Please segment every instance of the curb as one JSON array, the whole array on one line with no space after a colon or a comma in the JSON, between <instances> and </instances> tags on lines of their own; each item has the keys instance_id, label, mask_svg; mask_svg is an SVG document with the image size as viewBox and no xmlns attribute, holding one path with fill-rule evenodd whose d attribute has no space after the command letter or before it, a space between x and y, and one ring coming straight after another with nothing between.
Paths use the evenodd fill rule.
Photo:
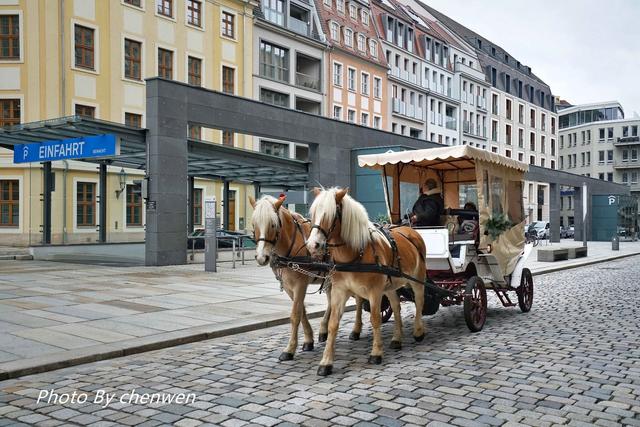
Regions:
<instances>
[{"instance_id":1,"label":"curb","mask_svg":"<svg viewBox=\"0 0 640 427\"><path fill-rule=\"evenodd\" d=\"M289 317L277 317L272 319L230 327L221 330L209 331L204 327L189 328L191 332L180 336L179 332L166 332L163 336L172 335L176 336L155 341L153 336L136 339L138 344L119 349L108 345L101 351L73 356L63 355L57 357L47 356L49 361L35 364L31 366L19 367L12 369L0 369L0 381L46 372L93 362L117 358L176 346L191 343L243 333L282 325L289 322ZM620 255L602 259L587 261L579 264L551 267L533 272L533 276L547 274L634 256L639 256L640 252ZM317 310L306 313L309 319L322 317L325 310ZM355 305L347 305L345 311L355 311ZM146 340L149 342L139 343ZM9 365L15 362L8 362Z\"/></svg>"}]
</instances>

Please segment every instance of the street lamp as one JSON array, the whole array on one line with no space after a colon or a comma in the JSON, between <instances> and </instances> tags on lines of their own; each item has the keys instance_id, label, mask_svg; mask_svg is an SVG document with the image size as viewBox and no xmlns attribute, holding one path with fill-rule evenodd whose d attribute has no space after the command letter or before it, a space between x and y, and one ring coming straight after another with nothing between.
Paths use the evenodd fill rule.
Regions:
<instances>
[{"instance_id":1,"label":"street lamp","mask_svg":"<svg viewBox=\"0 0 640 427\"><path fill-rule=\"evenodd\" d=\"M118 199L123 191L124 191L126 187L126 183L127 175L124 169L122 168L118 175L119 179L119 184L120 188L119 189L115 191L116 197Z\"/></svg>"}]
</instances>

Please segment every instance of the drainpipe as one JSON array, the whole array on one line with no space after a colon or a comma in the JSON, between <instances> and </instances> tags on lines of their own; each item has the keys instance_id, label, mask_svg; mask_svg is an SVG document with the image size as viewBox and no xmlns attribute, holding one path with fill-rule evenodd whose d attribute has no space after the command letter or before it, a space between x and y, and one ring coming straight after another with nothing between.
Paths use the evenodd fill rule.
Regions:
<instances>
[{"instance_id":1,"label":"drainpipe","mask_svg":"<svg viewBox=\"0 0 640 427\"><path fill-rule=\"evenodd\" d=\"M68 160L62 160L65 166L63 174L63 201L62 205L63 209L62 213L63 225L62 232L63 230L62 239L62 244L67 244L67 178L69 167Z\"/></svg>"},{"instance_id":2,"label":"drainpipe","mask_svg":"<svg viewBox=\"0 0 640 427\"><path fill-rule=\"evenodd\" d=\"M65 64L65 39L64 41L65 33L65 0L60 0L60 20L59 24L60 28L60 80L61 95L60 97L61 107L61 115L66 117L66 87Z\"/></svg>"}]
</instances>

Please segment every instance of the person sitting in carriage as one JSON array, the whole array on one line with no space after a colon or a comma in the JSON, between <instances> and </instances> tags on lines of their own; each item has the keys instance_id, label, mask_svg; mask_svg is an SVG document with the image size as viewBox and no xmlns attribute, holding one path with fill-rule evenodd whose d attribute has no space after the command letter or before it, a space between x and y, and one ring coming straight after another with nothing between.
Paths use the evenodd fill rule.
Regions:
<instances>
[{"instance_id":1,"label":"person sitting in carriage","mask_svg":"<svg viewBox=\"0 0 640 427\"><path fill-rule=\"evenodd\" d=\"M421 188L422 192L412 208L411 223L417 226L440 226L441 216L444 210L444 202L441 194L441 190L434 179L426 179L425 185Z\"/></svg>"}]
</instances>

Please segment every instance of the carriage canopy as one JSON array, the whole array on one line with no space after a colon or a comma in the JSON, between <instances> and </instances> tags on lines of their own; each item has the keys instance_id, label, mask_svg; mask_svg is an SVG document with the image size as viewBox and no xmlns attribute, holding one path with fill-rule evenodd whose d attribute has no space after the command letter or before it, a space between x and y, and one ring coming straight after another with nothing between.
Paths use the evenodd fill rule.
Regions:
<instances>
[{"instance_id":1,"label":"carriage canopy","mask_svg":"<svg viewBox=\"0 0 640 427\"><path fill-rule=\"evenodd\" d=\"M430 178L435 180L442 191L445 207L459 210L467 202L473 202L478 209L480 233L480 248L484 249L491 245L492 253L496 258L505 276L512 272L518 257L524 246L524 229L523 182L524 174L528 169L528 165L510 158L468 146L457 146L428 149L393 152L358 156L359 166L381 170L383 175L383 185L390 221L398 224L406 212L411 209L420 192L421 186ZM496 224L503 229L496 238ZM444 218L443 225L452 220Z\"/></svg>"}]
</instances>

